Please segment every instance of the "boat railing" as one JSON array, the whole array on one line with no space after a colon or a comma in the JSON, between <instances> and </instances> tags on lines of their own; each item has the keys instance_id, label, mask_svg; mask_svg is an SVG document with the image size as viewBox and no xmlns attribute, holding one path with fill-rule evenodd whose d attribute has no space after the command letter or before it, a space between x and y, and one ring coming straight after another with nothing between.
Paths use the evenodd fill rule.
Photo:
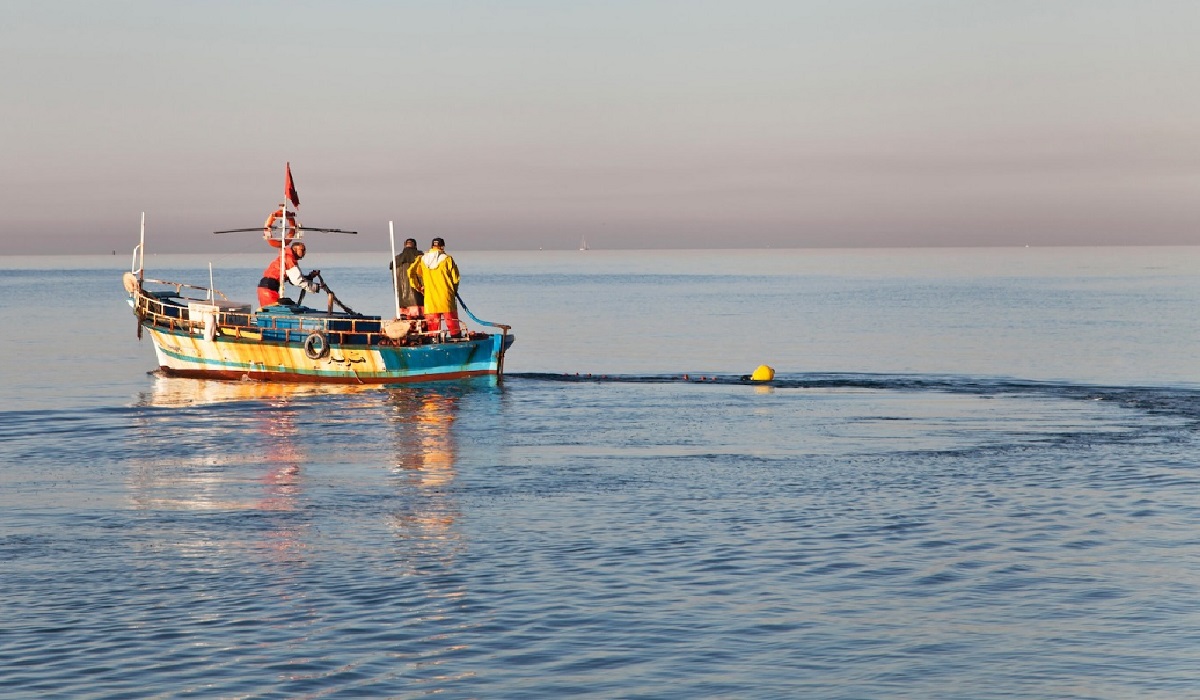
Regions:
<instances>
[{"instance_id":1,"label":"boat railing","mask_svg":"<svg viewBox=\"0 0 1200 700\"><path fill-rule=\"evenodd\" d=\"M324 336L328 343L337 346L424 345L461 341L486 335L474 332L461 322L461 331L455 334L425 328L423 323L413 322L408 332L398 336L378 317L343 314L292 314L252 313L248 304L235 308L228 308L233 303L221 292L204 286L147 278L142 282L166 288L160 291L151 291L142 286L136 297L135 312L143 321L173 332L182 331L192 335L218 335L247 341L301 343L314 333ZM492 324L507 332L507 327L499 324ZM214 303L213 296L219 297L223 303Z\"/></svg>"},{"instance_id":2,"label":"boat railing","mask_svg":"<svg viewBox=\"0 0 1200 700\"><path fill-rule=\"evenodd\" d=\"M213 299L218 296L225 301L229 301L225 294L218 290L203 286L148 278L144 278L143 283L151 283L175 289L175 296L184 301L195 301L200 302ZM185 289L204 292L205 297L185 297L183 293Z\"/></svg>"},{"instance_id":3,"label":"boat railing","mask_svg":"<svg viewBox=\"0 0 1200 700\"><path fill-rule=\"evenodd\" d=\"M464 326L459 334L451 336L441 331L429 331L414 327L412 332L402 337L389 336L378 317L350 317L338 314L328 316L298 315L252 314L247 310L206 309L208 299L187 299L176 294L163 298L152 292L139 294L136 313L151 325L170 331L182 331L192 335L204 335L212 322L205 319L206 315L215 318L215 334L244 341L302 343L312 334L321 334L333 346L426 345L479 337ZM197 303L202 310L195 314L188 301ZM185 288L191 285L177 285Z\"/></svg>"}]
</instances>

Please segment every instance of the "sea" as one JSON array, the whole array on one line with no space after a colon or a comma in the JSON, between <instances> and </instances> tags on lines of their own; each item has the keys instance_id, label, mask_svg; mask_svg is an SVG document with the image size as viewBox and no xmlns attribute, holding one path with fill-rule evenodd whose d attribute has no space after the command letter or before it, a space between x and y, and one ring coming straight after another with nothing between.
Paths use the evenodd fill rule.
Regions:
<instances>
[{"instance_id":1,"label":"sea","mask_svg":"<svg viewBox=\"0 0 1200 700\"><path fill-rule=\"evenodd\" d=\"M7 698L570 698L1089 699L1200 698L1200 252L1194 247L671 250L450 251L462 271L461 296L473 318L512 326L505 378L385 387L317 386L188 380L158 376L150 340L139 341L121 280L130 255L0 258L0 696ZM346 305L360 313L392 315L388 253L330 253L313 244L307 258ZM146 255L146 276L215 287L250 302L268 252L213 255ZM769 383L746 378L762 364L775 369Z\"/></svg>"}]
</instances>

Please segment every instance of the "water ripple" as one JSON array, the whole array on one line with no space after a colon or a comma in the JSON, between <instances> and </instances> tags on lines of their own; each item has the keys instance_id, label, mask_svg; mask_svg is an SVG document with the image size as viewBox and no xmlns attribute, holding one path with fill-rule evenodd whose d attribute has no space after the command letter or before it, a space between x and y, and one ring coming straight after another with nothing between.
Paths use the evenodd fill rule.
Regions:
<instances>
[{"instance_id":1,"label":"water ripple","mask_svg":"<svg viewBox=\"0 0 1200 700\"><path fill-rule=\"evenodd\" d=\"M1184 697L1193 690L1200 594L1191 562L1200 560L1193 449L1196 397L1191 390L1082 387L983 379L803 375L782 378L764 394L734 378L699 383L652 377L599 381L517 376L501 391L389 390L214 402L176 410L139 403L108 411L9 412L0 417L0 448L5 458L0 504L1 671L17 696L74 697L778 697L1067 698ZM39 450L49 437L72 434L79 442Z\"/></svg>"}]
</instances>

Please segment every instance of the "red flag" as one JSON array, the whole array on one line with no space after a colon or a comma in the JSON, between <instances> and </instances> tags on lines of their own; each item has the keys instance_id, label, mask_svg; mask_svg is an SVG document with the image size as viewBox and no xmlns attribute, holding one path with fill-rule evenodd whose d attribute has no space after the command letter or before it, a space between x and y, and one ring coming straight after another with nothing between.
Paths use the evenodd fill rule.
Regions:
<instances>
[{"instance_id":1,"label":"red flag","mask_svg":"<svg viewBox=\"0 0 1200 700\"><path fill-rule=\"evenodd\" d=\"M290 169L290 163L288 161L286 169L285 192L285 197L292 203L294 207L298 207L300 203L297 191L295 187Z\"/></svg>"}]
</instances>

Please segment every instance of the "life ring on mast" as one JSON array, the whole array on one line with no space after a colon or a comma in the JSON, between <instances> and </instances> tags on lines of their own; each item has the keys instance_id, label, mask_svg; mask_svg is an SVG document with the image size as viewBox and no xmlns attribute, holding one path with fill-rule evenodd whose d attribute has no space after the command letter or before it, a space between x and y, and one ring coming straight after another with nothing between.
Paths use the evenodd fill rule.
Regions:
<instances>
[{"instance_id":1,"label":"life ring on mast","mask_svg":"<svg viewBox=\"0 0 1200 700\"><path fill-rule=\"evenodd\" d=\"M295 212L290 211L280 208L271 213L264 223L264 229L271 230L280 219L286 219L286 224L288 237L295 235L298 224Z\"/></svg>"},{"instance_id":2,"label":"life ring on mast","mask_svg":"<svg viewBox=\"0 0 1200 700\"><path fill-rule=\"evenodd\" d=\"M303 345L305 354L309 359L316 360L328 355L330 348L326 336L320 333L315 332L308 335L305 339Z\"/></svg>"}]
</instances>

